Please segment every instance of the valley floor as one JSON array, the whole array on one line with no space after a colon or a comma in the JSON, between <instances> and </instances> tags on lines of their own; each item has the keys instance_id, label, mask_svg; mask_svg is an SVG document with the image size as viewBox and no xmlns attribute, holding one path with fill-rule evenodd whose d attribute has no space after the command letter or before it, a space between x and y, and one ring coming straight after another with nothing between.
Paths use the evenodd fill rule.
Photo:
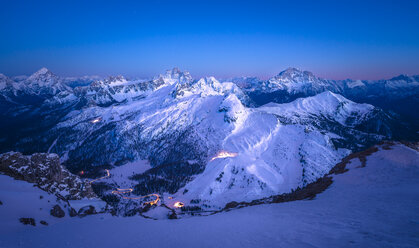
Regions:
<instances>
[{"instance_id":1,"label":"valley floor","mask_svg":"<svg viewBox=\"0 0 419 248\"><path fill-rule=\"evenodd\" d=\"M276 204L253 206L204 217L194 217L175 220L150 220L139 217L113 217L109 215L98 215L81 218L70 218L45 226L19 226L19 228L7 228L9 221L0 221L0 247L162 247L328 247L419 247L419 152L402 145L394 145L390 151L381 149L367 158L366 167L360 168L361 163L357 157L346 167L350 169L346 173L333 176L334 183L324 192L317 195L315 199ZM0 211L9 211L6 204L2 204Z\"/></svg>"}]
</instances>

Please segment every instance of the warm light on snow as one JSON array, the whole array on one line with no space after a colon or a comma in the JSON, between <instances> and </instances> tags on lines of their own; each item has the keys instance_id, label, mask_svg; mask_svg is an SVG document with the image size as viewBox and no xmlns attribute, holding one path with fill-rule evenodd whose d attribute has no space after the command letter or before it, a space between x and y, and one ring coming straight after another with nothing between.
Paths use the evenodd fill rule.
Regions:
<instances>
[{"instance_id":1,"label":"warm light on snow","mask_svg":"<svg viewBox=\"0 0 419 248\"><path fill-rule=\"evenodd\" d=\"M239 154L237 153L230 152L224 151L220 151L217 155L213 157L210 161L212 161L219 158L235 157Z\"/></svg>"},{"instance_id":2,"label":"warm light on snow","mask_svg":"<svg viewBox=\"0 0 419 248\"><path fill-rule=\"evenodd\" d=\"M160 195L156 194L148 194L150 195L140 196L136 197L122 196L122 198L127 199L141 199L152 196L156 198L155 199L150 201L145 202L145 204L148 204L153 205L157 204L160 199ZM118 194L118 195L131 193L133 190L132 188L124 189L117 188L116 190L112 191L112 194Z\"/></svg>"},{"instance_id":3,"label":"warm light on snow","mask_svg":"<svg viewBox=\"0 0 419 248\"><path fill-rule=\"evenodd\" d=\"M179 208L183 207L184 205L184 203L180 202L176 202L175 204L174 202L174 207Z\"/></svg>"},{"instance_id":4,"label":"warm light on snow","mask_svg":"<svg viewBox=\"0 0 419 248\"><path fill-rule=\"evenodd\" d=\"M155 200L149 201L144 203L147 204L153 205L157 204L160 199L160 195L156 194L150 194L144 196L134 197L122 196L122 198L127 199L140 199L152 196L155 197ZM134 190L131 188L123 189L117 188L116 190L112 191L112 194L119 194L117 195L130 193ZM110 177L110 173L109 170L105 169L105 170L107 173L107 175L93 180L89 182L90 184L96 181L104 179Z\"/></svg>"},{"instance_id":5,"label":"warm light on snow","mask_svg":"<svg viewBox=\"0 0 419 248\"><path fill-rule=\"evenodd\" d=\"M105 170L107 174L108 175L95 179L90 181L89 183L91 184L96 181L104 179L110 177L110 173L108 169L105 169Z\"/></svg>"},{"instance_id":6,"label":"warm light on snow","mask_svg":"<svg viewBox=\"0 0 419 248\"><path fill-rule=\"evenodd\" d=\"M95 119L94 119L90 122L93 124L97 123L101 121L101 118L97 118Z\"/></svg>"},{"instance_id":7,"label":"warm light on snow","mask_svg":"<svg viewBox=\"0 0 419 248\"><path fill-rule=\"evenodd\" d=\"M132 188L124 189L117 188L116 190L112 191L112 194L123 194L132 192L133 190Z\"/></svg>"}]
</instances>

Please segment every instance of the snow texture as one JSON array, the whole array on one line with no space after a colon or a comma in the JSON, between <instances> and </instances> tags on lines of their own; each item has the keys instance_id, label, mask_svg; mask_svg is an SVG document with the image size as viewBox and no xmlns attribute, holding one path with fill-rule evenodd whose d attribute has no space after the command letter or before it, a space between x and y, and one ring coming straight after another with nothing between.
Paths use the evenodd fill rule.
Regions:
<instances>
[{"instance_id":1,"label":"snow texture","mask_svg":"<svg viewBox=\"0 0 419 248\"><path fill-rule=\"evenodd\" d=\"M61 220L44 227L22 226L15 218L22 215L23 208L30 208L28 202L35 204L39 199L39 189L27 187L21 188L25 183L1 176L1 199L4 203L0 207L1 220L0 247L142 247L146 246L161 247L293 247L419 247L419 197L419 152L402 145L394 145L391 150L381 150L367 157L366 167L362 167L358 158L354 158L348 166L349 172L333 176L334 183L324 192L318 195L315 199L276 204L254 206L204 217L189 218L177 220L151 220L138 217L126 218L101 215ZM19 196L19 201L10 205L10 201ZM27 192L23 194L15 194L15 192Z\"/></svg>"}]
</instances>

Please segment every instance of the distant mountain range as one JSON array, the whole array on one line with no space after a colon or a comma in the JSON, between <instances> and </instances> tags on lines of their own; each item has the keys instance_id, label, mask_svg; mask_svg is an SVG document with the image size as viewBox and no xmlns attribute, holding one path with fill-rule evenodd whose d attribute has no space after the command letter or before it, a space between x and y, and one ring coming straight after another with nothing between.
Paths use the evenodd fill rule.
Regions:
<instances>
[{"instance_id":1,"label":"distant mountain range","mask_svg":"<svg viewBox=\"0 0 419 248\"><path fill-rule=\"evenodd\" d=\"M130 162L147 159L153 168L139 175L126 175L135 181L133 194L142 195L153 193L170 194L184 201L200 203L200 207L219 208L231 201L249 201L276 194L289 192L313 182L324 175L346 155L388 139L419 140L419 115L415 108L419 103L419 76L400 76L387 80L370 81L352 80L328 80L319 78L309 72L291 68L266 81L255 78L237 78L221 81L213 77L195 79L187 72L182 72L176 68L149 80L128 80L121 76L106 78L63 79L44 68L26 78L12 79L0 74L0 106L2 122L0 126L0 152L15 150L28 154L36 152L46 152L57 153L66 167L75 174L82 170L89 176L99 175L102 169L123 166ZM104 189L103 195L110 194Z\"/></svg>"},{"instance_id":2,"label":"distant mountain range","mask_svg":"<svg viewBox=\"0 0 419 248\"><path fill-rule=\"evenodd\" d=\"M257 78L251 78L247 77L241 78L235 78L230 80L238 85L258 105L262 105L271 102L282 103L289 102L297 98L302 97L312 96L325 91L330 91L341 95L356 102L373 104L375 106L401 114L409 118L419 124L418 115L407 106L419 103L419 75L410 76L402 75L386 80L354 80L350 79L342 80L329 80L316 77L313 73L292 68L288 68L269 80L264 81Z\"/></svg>"}]
</instances>

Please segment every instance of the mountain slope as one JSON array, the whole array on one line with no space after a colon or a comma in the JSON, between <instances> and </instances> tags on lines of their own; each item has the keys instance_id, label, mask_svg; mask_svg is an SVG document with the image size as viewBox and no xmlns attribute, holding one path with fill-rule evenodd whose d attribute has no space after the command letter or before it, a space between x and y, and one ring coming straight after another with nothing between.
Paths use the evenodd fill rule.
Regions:
<instances>
[{"instance_id":1,"label":"mountain slope","mask_svg":"<svg viewBox=\"0 0 419 248\"><path fill-rule=\"evenodd\" d=\"M238 78L230 80L237 84L250 98L256 106L264 105L270 102L281 103L285 103L290 102L298 98L302 98L315 95L325 91L330 91L334 93L339 94L353 101L361 103L368 103L390 112L406 124L404 129L408 128L409 132L401 133L398 138L403 139L417 140L419 137L412 138L410 134L415 133L419 130L419 115L415 111L411 111L410 106L419 105L419 77L402 75L386 80L330 80L317 77L312 73L294 68L289 68L274 77L266 81L255 78Z\"/></svg>"},{"instance_id":2,"label":"mountain slope","mask_svg":"<svg viewBox=\"0 0 419 248\"><path fill-rule=\"evenodd\" d=\"M92 170L94 166L117 165L140 159L148 159L154 168L133 178L139 182L134 191L138 196L158 192L176 193L184 199L200 199L215 207L223 206L227 201L243 199L250 200L268 196L280 192L287 192L312 182L326 173L348 152L392 135L381 128L370 134L361 125L366 122L386 126L373 112L377 110L371 105L354 103L338 95L328 92L306 99L300 99L293 103L259 108L246 108L237 96L243 95L237 86L227 83L220 83L212 77L185 84L178 80L166 82L150 92L143 98L125 102L107 107L93 106L69 113L62 122L47 133L48 140L54 141L49 150L63 155L68 168L74 172L81 170ZM211 159L223 151L237 155L229 158ZM391 118L382 114L384 120Z\"/></svg>"},{"instance_id":3,"label":"mountain slope","mask_svg":"<svg viewBox=\"0 0 419 248\"><path fill-rule=\"evenodd\" d=\"M419 242L417 234L419 227L418 197L419 157L418 152L405 146L398 144L385 149L381 148L375 153L366 157L365 167L360 167L362 164L357 156L347 164L348 172L333 176L333 183L328 189L311 200L296 201L284 203L253 206L199 218L186 218L178 220L161 220L157 221L141 218L119 218L108 215L99 215L57 223L44 228L34 228L21 225L17 228L10 228L10 222L0 222L0 247L32 247L36 246L43 247L71 247L118 247L147 246L151 244L157 247L170 245L185 247L261 247L361 247L376 248L397 246L398 247L416 247ZM78 230L78 235L67 235L70 230ZM0 208L7 208L6 204ZM159 233L159 238L154 237Z\"/></svg>"},{"instance_id":4,"label":"mountain slope","mask_svg":"<svg viewBox=\"0 0 419 248\"><path fill-rule=\"evenodd\" d=\"M313 182L327 173L343 157L349 153L348 149L355 150L367 144L369 139L377 141L391 134L378 131L372 136L365 132L362 123L366 122L382 124L373 113L375 110L373 106L365 104L357 104L342 97L329 92L325 92L315 96L304 99L300 99L288 104L272 104L260 108L243 110L243 118L232 132L222 140L222 150L232 155L229 157L212 159L208 162L203 173L199 175L176 194L177 199L181 199L187 202L192 200L204 202L208 205L214 204L218 206L223 206L229 201L251 200L276 194L289 192Z\"/></svg>"},{"instance_id":5,"label":"mountain slope","mask_svg":"<svg viewBox=\"0 0 419 248\"><path fill-rule=\"evenodd\" d=\"M18 115L23 119L9 118L17 123L1 137L6 137L2 149L16 150L28 153L40 151L57 153L70 172L77 173L83 170L90 177L98 177L104 170L140 160L148 160L152 168L143 173L131 176L133 195L144 195L156 193L174 196L185 201L202 201L209 208L220 208L230 201L253 200L280 193L286 193L313 182L324 175L343 157L352 151L357 151L385 139L391 139L404 129L397 119L372 105L355 103L338 94L327 91L330 87L334 90L345 89L340 83L331 84L307 72L289 69L262 85L251 85L257 83L254 79L249 79L249 88L242 89L232 82L220 82L213 77L194 80L188 72L182 72L175 68L151 80L129 80L120 76L94 82L88 86L61 89L61 80L45 69L24 80L33 82L34 92L40 92L41 86L47 85L52 88L49 97L26 114ZM275 92L279 89L289 97L281 99L283 104L271 103L253 109L250 92ZM111 194L111 190L101 190L102 197ZM288 102L300 93L306 97Z\"/></svg>"}]
</instances>

